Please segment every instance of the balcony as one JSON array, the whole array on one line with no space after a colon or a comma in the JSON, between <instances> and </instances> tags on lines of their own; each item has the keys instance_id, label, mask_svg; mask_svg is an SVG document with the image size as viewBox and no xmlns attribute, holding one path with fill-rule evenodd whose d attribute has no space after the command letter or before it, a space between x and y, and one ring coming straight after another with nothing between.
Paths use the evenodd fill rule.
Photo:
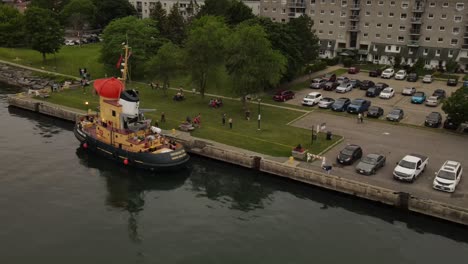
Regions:
<instances>
[{"instance_id":1,"label":"balcony","mask_svg":"<svg viewBox=\"0 0 468 264\"><path fill-rule=\"evenodd\" d=\"M410 40L409 42L408 40L407 46L412 47L419 47L419 41L417 40Z\"/></svg>"},{"instance_id":2,"label":"balcony","mask_svg":"<svg viewBox=\"0 0 468 264\"><path fill-rule=\"evenodd\" d=\"M410 35L420 35L421 34L421 30L419 29L411 29L410 31Z\"/></svg>"},{"instance_id":3,"label":"balcony","mask_svg":"<svg viewBox=\"0 0 468 264\"><path fill-rule=\"evenodd\" d=\"M462 47L462 49L468 49L468 44L463 44Z\"/></svg>"},{"instance_id":4,"label":"balcony","mask_svg":"<svg viewBox=\"0 0 468 264\"><path fill-rule=\"evenodd\" d=\"M296 3L289 3L288 6L290 8L306 8L306 6L305 2L298 2Z\"/></svg>"},{"instance_id":5,"label":"balcony","mask_svg":"<svg viewBox=\"0 0 468 264\"><path fill-rule=\"evenodd\" d=\"M351 4L349 7L350 10L360 10L360 5L358 4Z\"/></svg>"},{"instance_id":6,"label":"balcony","mask_svg":"<svg viewBox=\"0 0 468 264\"><path fill-rule=\"evenodd\" d=\"M298 12L289 12L288 15L289 18L297 18L301 17L304 13Z\"/></svg>"},{"instance_id":7,"label":"balcony","mask_svg":"<svg viewBox=\"0 0 468 264\"><path fill-rule=\"evenodd\" d=\"M411 19L411 23L414 24L421 24L422 22L422 18L418 17L412 17Z\"/></svg>"},{"instance_id":8,"label":"balcony","mask_svg":"<svg viewBox=\"0 0 468 264\"><path fill-rule=\"evenodd\" d=\"M468 38L468 32L466 32L465 34L464 32L463 38L466 38L464 39Z\"/></svg>"},{"instance_id":9,"label":"balcony","mask_svg":"<svg viewBox=\"0 0 468 264\"><path fill-rule=\"evenodd\" d=\"M352 16L351 16L348 18L352 21L359 21L359 19L360 17L356 15Z\"/></svg>"},{"instance_id":10,"label":"balcony","mask_svg":"<svg viewBox=\"0 0 468 264\"><path fill-rule=\"evenodd\" d=\"M347 30L351 32L356 32L360 31L359 28L359 26L355 25L351 25L349 26L348 26Z\"/></svg>"},{"instance_id":11,"label":"balcony","mask_svg":"<svg viewBox=\"0 0 468 264\"><path fill-rule=\"evenodd\" d=\"M424 12L424 6L414 6L412 10L412 12L416 13L420 13Z\"/></svg>"}]
</instances>

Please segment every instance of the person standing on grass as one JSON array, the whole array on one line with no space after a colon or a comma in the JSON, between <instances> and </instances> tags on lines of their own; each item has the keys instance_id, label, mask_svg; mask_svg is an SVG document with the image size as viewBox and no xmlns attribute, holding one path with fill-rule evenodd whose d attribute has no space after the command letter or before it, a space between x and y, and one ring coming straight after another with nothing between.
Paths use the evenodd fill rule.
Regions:
<instances>
[{"instance_id":1,"label":"person standing on grass","mask_svg":"<svg viewBox=\"0 0 468 264\"><path fill-rule=\"evenodd\" d=\"M233 124L233 120L231 116L228 121L229 123L230 129L232 129Z\"/></svg>"},{"instance_id":2,"label":"person standing on grass","mask_svg":"<svg viewBox=\"0 0 468 264\"><path fill-rule=\"evenodd\" d=\"M161 123L165 123L166 121L165 112L162 112L161 115Z\"/></svg>"},{"instance_id":3,"label":"person standing on grass","mask_svg":"<svg viewBox=\"0 0 468 264\"><path fill-rule=\"evenodd\" d=\"M226 120L226 113L223 113L222 118L222 125L225 126Z\"/></svg>"}]
</instances>

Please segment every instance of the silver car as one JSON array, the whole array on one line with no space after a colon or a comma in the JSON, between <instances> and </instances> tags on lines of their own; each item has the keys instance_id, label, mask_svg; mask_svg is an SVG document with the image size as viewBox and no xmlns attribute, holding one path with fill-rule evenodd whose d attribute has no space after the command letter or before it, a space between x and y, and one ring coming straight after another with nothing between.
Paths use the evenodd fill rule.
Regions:
<instances>
[{"instance_id":1,"label":"silver car","mask_svg":"<svg viewBox=\"0 0 468 264\"><path fill-rule=\"evenodd\" d=\"M335 99L327 97L322 98L319 102L318 105L319 108L323 108L326 109L331 108L332 105L335 101Z\"/></svg>"},{"instance_id":2,"label":"silver car","mask_svg":"<svg viewBox=\"0 0 468 264\"><path fill-rule=\"evenodd\" d=\"M425 104L427 106L434 106L434 107L438 106L440 102L440 98L436 96L431 96L426 99Z\"/></svg>"},{"instance_id":3,"label":"silver car","mask_svg":"<svg viewBox=\"0 0 468 264\"><path fill-rule=\"evenodd\" d=\"M416 88L414 87L405 87L402 91L402 95L412 95L416 92Z\"/></svg>"},{"instance_id":4,"label":"silver car","mask_svg":"<svg viewBox=\"0 0 468 264\"><path fill-rule=\"evenodd\" d=\"M422 80L423 83L432 83L433 81L433 76L431 75L425 75Z\"/></svg>"}]
</instances>

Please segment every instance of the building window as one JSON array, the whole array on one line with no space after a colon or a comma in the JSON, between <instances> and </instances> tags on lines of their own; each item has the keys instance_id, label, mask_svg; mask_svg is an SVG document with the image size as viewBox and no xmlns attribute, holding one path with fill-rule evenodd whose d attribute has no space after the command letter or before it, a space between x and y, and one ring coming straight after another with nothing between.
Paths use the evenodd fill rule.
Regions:
<instances>
[{"instance_id":1,"label":"building window","mask_svg":"<svg viewBox=\"0 0 468 264\"><path fill-rule=\"evenodd\" d=\"M332 25L334 24L334 21L329 21L329 24Z\"/></svg>"},{"instance_id":2,"label":"building window","mask_svg":"<svg viewBox=\"0 0 468 264\"><path fill-rule=\"evenodd\" d=\"M366 11L365 14L365 16L370 16L370 11Z\"/></svg>"},{"instance_id":3,"label":"building window","mask_svg":"<svg viewBox=\"0 0 468 264\"><path fill-rule=\"evenodd\" d=\"M332 42L330 41L328 41L327 47L331 47L332 46Z\"/></svg>"},{"instance_id":4,"label":"building window","mask_svg":"<svg viewBox=\"0 0 468 264\"><path fill-rule=\"evenodd\" d=\"M400 16L400 19L407 19L407 14L406 13L402 13Z\"/></svg>"},{"instance_id":5,"label":"building window","mask_svg":"<svg viewBox=\"0 0 468 264\"><path fill-rule=\"evenodd\" d=\"M377 46L375 44L373 47L373 51L377 51Z\"/></svg>"},{"instance_id":6,"label":"building window","mask_svg":"<svg viewBox=\"0 0 468 264\"><path fill-rule=\"evenodd\" d=\"M464 9L464 3L456 3L456 8L459 12L460 11Z\"/></svg>"},{"instance_id":7,"label":"building window","mask_svg":"<svg viewBox=\"0 0 468 264\"><path fill-rule=\"evenodd\" d=\"M392 12L390 12L389 15L389 17L394 17L394 13Z\"/></svg>"},{"instance_id":8,"label":"building window","mask_svg":"<svg viewBox=\"0 0 468 264\"><path fill-rule=\"evenodd\" d=\"M448 52L448 56L451 57L453 57L454 53L454 51L453 50L449 50Z\"/></svg>"},{"instance_id":9,"label":"building window","mask_svg":"<svg viewBox=\"0 0 468 264\"><path fill-rule=\"evenodd\" d=\"M408 2L402 2L401 7L405 9L408 8L409 4Z\"/></svg>"},{"instance_id":10,"label":"building window","mask_svg":"<svg viewBox=\"0 0 468 264\"><path fill-rule=\"evenodd\" d=\"M310 9L310 13L311 15L315 15L315 10L314 9ZM284 9L283 8L283 10L284 10Z\"/></svg>"},{"instance_id":11,"label":"building window","mask_svg":"<svg viewBox=\"0 0 468 264\"><path fill-rule=\"evenodd\" d=\"M398 46L396 46L396 51L399 52L400 52L400 47Z\"/></svg>"},{"instance_id":12,"label":"building window","mask_svg":"<svg viewBox=\"0 0 468 264\"><path fill-rule=\"evenodd\" d=\"M310 0L310 4L315 5L316 1L314 0Z\"/></svg>"},{"instance_id":13,"label":"building window","mask_svg":"<svg viewBox=\"0 0 468 264\"><path fill-rule=\"evenodd\" d=\"M430 65L430 60L425 60L425 65L428 66ZM427 55L426 53L425 55Z\"/></svg>"},{"instance_id":14,"label":"building window","mask_svg":"<svg viewBox=\"0 0 468 264\"><path fill-rule=\"evenodd\" d=\"M438 42L443 42L443 38L438 38Z\"/></svg>"},{"instance_id":15,"label":"building window","mask_svg":"<svg viewBox=\"0 0 468 264\"><path fill-rule=\"evenodd\" d=\"M112 110L112 116L115 117L116 115L116 114L115 110Z\"/></svg>"},{"instance_id":16,"label":"building window","mask_svg":"<svg viewBox=\"0 0 468 264\"><path fill-rule=\"evenodd\" d=\"M372 1L371 0L367 0L366 3L366 5L371 5L372 3Z\"/></svg>"},{"instance_id":17,"label":"building window","mask_svg":"<svg viewBox=\"0 0 468 264\"><path fill-rule=\"evenodd\" d=\"M368 33L364 33L363 36L364 38L368 38Z\"/></svg>"},{"instance_id":18,"label":"building window","mask_svg":"<svg viewBox=\"0 0 468 264\"><path fill-rule=\"evenodd\" d=\"M459 34L460 30L460 28L456 27L454 27L452 31L453 34Z\"/></svg>"},{"instance_id":19,"label":"building window","mask_svg":"<svg viewBox=\"0 0 468 264\"><path fill-rule=\"evenodd\" d=\"M439 50L441 49L437 49L435 55L436 56L440 56L441 51Z\"/></svg>"},{"instance_id":20,"label":"building window","mask_svg":"<svg viewBox=\"0 0 468 264\"><path fill-rule=\"evenodd\" d=\"M404 26L400 26L399 29L401 31L405 31L406 29L406 27Z\"/></svg>"},{"instance_id":21,"label":"building window","mask_svg":"<svg viewBox=\"0 0 468 264\"><path fill-rule=\"evenodd\" d=\"M341 3L342 6L347 6L347 0L342 0Z\"/></svg>"},{"instance_id":22,"label":"building window","mask_svg":"<svg viewBox=\"0 0 468 264\"><path fill-rule=\"evenodd\" d=\"M462 16L455 16L454 19L455 22L461 22L462 20Z\"/></svg>"},{"instance_id":23,"label":"building window","mask_svg":"<svg viewBox=\"0 0 468 264\"><path fill-rule=\"evenodd\" d=\"M264 12L267 12L268 10L268 8L264 8Z\"/></svg>"},{"instance_id":24,"label":"building window","mask_svg":"<svg viewBox=\"0 0 468 264\"><path fill-rule=\"evenodd\" d=\"M434 14L430 13L429 12L428 17L429 19L433 19L434 18Z\"/></svg>"},{"instance_id":25,"label":"building window","mask_svg":"<svg viewBox=\"0 0 468 264\"><path fill-rule=\"evenodd\" d=\"M384 1L380 0L378 1L378 5L383 5L384 3Z\"/></svg>"},{"instance_id":26,"label":"building window","mask_svg":"<svg viewBox=\"0 0 468 264\"><path fill-rule=\"evenodd\" d=\"M346 11L341 11L340 16L342 17L346 17Z\"/></svg>"},{"instance_id":27,"label":"building window","mask_svg":"<svg viewBox=\"0 0 468 264\"><path fill-rule=\"evenodd\" d=\"M333 11L332 9L330 12L331 15L334 15L335 13L334 9Z\"/></svg>"},{"instance_id":28,"label":"building window","mask_svg":"<svg viewBox=\"0 0 468 264\"><path fill-rule=\"evenodd\" d=\"M379 23L375 26L378 28L382 27L381 26L381 23Z\"/></svg>"},{"instance_id":29,"label":"building window","mask_svg":"<svg viewBox=\"0 0 468 264\"><path fill-rule=\"evenodd\" d=\"M393 25L392 24L388 24L388 28L393 28Z\"/></svg>"},{"instance_id":30,"label":"building window","mask_svg":"<svg viewBox=\"0 0 468 264\"><path fill-rule=\"evenodd\" d=\"M340 21L340 27L345 27L345 22L344 21Z\"/></svg>"},{"instance_id":31,"label":"building window","mask_svg":"<svg viewBox=\"0 0 468 264\"><path fill-rule=\"evenodd\" d=\"M429 24L426 28L426 30L432 30L432 26L430 25Z\"/></svg>"},{"instance_id":32,"label":"building window","mask_svg":"<svg viewBox=\"0 0 468 264\"><path fill-rule=\"evenodd\" d=\"M369 27L369 22L366 22L364 25L364 27Z\"/></svg>"},{"instance_id":33,"label":"building window","mask_svg":"<svg viewBox=\"0 0 468 264\"><path fill-rule=\"evenodd\" d=\"M427 55L428 53L428 49L426 48L424 48L423 53L423 55Z\"/></svg>"},{"instance_id":34,"label":"building window","mask_svg":"<svg viewBox=\"0 0 468 264\"><path fill-rule=\"evenodd\" d=\"M277 12L275 11L278 9L274 8L272 10L273 12Z\"/></svg>"},{"instance_id":35,"label":"building window","mask_svg":"<svg viewBox=\"0 0 468 264\"><path fill-rule=\"evenodd\" d=\"M323 24L324 22L325 21L321 20L320 19L319 24Z\"/></svg>"},{"instance_id":36,"label":"building window","mask_svg":"<svg viewBox=\"0 0 468 264\"><path fill-rule=\"evenodd\" d=\"M449 7L449 3L448 2L444 2L442 6L445 8Z\"/></svg>"},{"instance_id":37,"label":"building window","mask_svg":"<svg viewBox=\"0 0 468 264\"><path fill-rule=\"evenodd\" d=\"M392 35L387 35L387 39L391 39L392 37Z\"/></svg>"},{"instance_id":38,"label":"building window","mask_svg":"<svg viewBox=\"0 0 468 264\"><path fill-rule=\"evenodd\" d=\"M403 42L404 41L404 37L403 36L399 36L398 38L398 42Z\"/></svg>"},{"instance_id":39,"label":"building window","mask_svg":"<svg viewBox=\"0 0 468 264\"><path fill-rule=\"evenodd\" d=\"M390 4L391 6L395 6L395 1L391 1Z\"/></svg>"},{"instance_id":40,"label":"building window","mask_svg":"<svg viewBox=\"0 0 468 264\"><path fill-rule=\"evenodd\" d=\"M445 31L445 26L440 26L439 30L441 31Z\"/></svg>"},{"instance_id":41,"label":"building window","mask_svg":"<svg viewBox=\"0 0 468 264\"><path fill-rule=\"evenodd\" d=\"M376 38L380 38L380 34L376 34Z\"/></svg>"},{"instance_id":42,"label":"building window","mask_svg":"<svg viewBox=\"0 0 468 264\"><path fill-rule=\"evenodd\" d=\"M383 16L383 12L379 11L378 14L378 16Z\"/></svg>"},{"instance_id":43,"label":"building window","mask_svg":"<svg viewBox=\"0 0 468 264\"><path fill-rule=\"evenodd\" d=\"M282 20L281 18L281 22L284 23L287 21L283 18Z\"/></svg>"},{"instance_id":44,"label":"building window","mask_svg":"<svg viewBox=\"0 0 468 264\"><path fill-rule=\"evenodd\" d=\"M430 37L425 37L425 41L428 42L430 41Z\"/></svg>"},{"instance_id":45,"label":"building window","mask_svg":"<svg viewBox=\"0 0 468 264\"><path fill-rule=\"evenodd\" d=\"M434 2L432 2L428 5L431 7L435 7L436 5L436 3Z\"/></svg>"},{"instance_id":46,"label":"building window","mask_svg":"<svg viewBox=\"0 0 468 264\"><path fill-rule=\"evenodd\" d=\"M442 14L441 17L441 19L447 19L447 14Z\"/></svg>"},{"instance_id":47,"label":"building window","mask_svg":"<svg viewBox=\"0 0 468 264\"><path fill-rule=\"evenodd\" d=\"M457 45L458 43L458 39L451 39L451 45Z\"/></svg>"},{"instance_id":48,"label":"building window","mask_svg":"<svg viewBox=\"0 0 468 264\"><path fill-rule=\"evenodd\" d=\"M331 35L333 34L333 31L329 31L328 34Z\"/></svg>"},{"instance_id":49,"label":"building window","mask_svg":"<svg viewBox=\"0 0 468 264\"><path fill-rule=\"evenodd\" d=\"M319 30L319 32L318 30L319 34L323 34L323 30Z\"/></svg>"},{"instance_id":50,"label":"building window","mask_svg":"<svg viewBox=\"0 0 468 264\"><path fill-rule=\"evenodd\" d=\"M320 14L324 14L325 12L326 11L322 10L321 9Z\"/></svg>"}]
</instances>

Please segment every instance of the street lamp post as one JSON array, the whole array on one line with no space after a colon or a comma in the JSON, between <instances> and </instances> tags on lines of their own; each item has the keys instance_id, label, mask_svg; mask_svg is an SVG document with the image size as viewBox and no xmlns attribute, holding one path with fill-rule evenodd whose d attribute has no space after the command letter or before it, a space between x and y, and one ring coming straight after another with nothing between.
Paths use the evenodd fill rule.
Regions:
<instances>
[{"instance_id":1,"label":"street lamp post","mask_svg":"<svg viewBox=\"0 0 468 264\"><path fill-rule=\"evenodd\" d=\"M259 98L257 99L258 103L258 130L261 130L261 108L260 110L261 103L260 105L261 99Z\"/></svg>"}]
</instances>

